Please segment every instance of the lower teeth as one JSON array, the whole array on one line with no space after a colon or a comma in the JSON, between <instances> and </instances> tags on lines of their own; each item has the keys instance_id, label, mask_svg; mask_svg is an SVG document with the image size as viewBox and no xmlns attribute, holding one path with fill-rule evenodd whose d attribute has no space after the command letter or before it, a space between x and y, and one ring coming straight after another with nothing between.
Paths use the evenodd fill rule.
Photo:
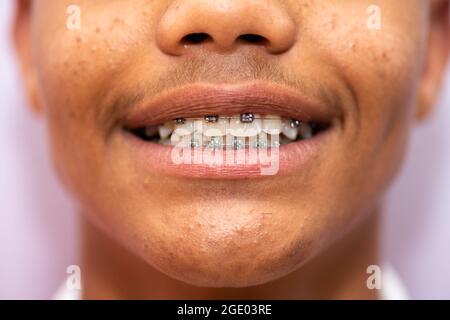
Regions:
<instances>
[{"instance_id":1,"label":"lower teeth","mask_svg":"<svg viewBox=\"0 0 450 320\"><path fill-rule=\"evenodd\" d=\"M208 148L213 149L222 149L224 145L223 141L222 140L224 139L217 137L213 137L209 143L207 145Z\"/></svg>"},{"instance_id":2,"label":"lower teeth","mask_svg":"<svg viewBox=\"0 0 450 320\"><path fill-rule=\"evenodd\" d=\"M192 119L178 118L171 122L158 126L149 127L137 130L136 134L144 140L166 145L172 145L185 148L193 148L230 149L239 150L247 148L254 148L258 149L272 147L278 147L281 145L312 138L317 132L318 125L297 120L283 120L279 117L275 116L268 116L262 117L249 113L231 117L207 116L203 119Z\"/></svg>"}]
</instances>

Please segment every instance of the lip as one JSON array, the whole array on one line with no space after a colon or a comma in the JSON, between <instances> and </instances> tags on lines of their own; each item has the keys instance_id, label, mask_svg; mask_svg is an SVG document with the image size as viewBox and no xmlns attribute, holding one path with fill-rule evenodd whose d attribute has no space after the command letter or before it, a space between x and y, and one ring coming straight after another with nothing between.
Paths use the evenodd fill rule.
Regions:
<instances>
[{"instance_id":1,"label":"lip","mask_svg":"<svg viewBox=\"0 0 450 320\"><path fill-rule=\"evenodd\" d=\"M201 118L207 115L218 115L229 116L246 112L258 113L263 115L274 114L289 118L305 121L328 122L336 115L336 110L327 104L302 95L290 88L278 85L265 83L252 83L240 85L218 85L196 84L175 89L165 93L160 96L149 101L144 100L130 109L124 118L125 127L131 129L160 124L168 120L179 118Z\"/></svg>"},{"instance_id":2,"label":"lip","mask_svg":"<svg viewBox=\"0 0 450 320\"><path fill-rule=\"evenodd\" d=\"M149 101L143 101L138 105L132 106L124 118L124 131L126 144L132 156L144 170L150 170L154 173L179 177L217 179L239 179L258 178L277 175L284 175L307 168L321 152L327 138L333 130L332 121L336 116L336 111L330 105L315 101L299 94L295 90L272 84L255 83L242 85L209 85L197 84L173 90ZM143 141L129 131L135 128L156 125L175 118L198 118L208 115L230 115L239 114L246 112L251 112L266 115L274 114L287 118L331 124L328 129L312 138L283 145L279 148L274 148L263 151L257 150L256 164L249 161L250 149L238 150L223 150L222 156L223 160L213 164L204 160L208 150L200 147L197 151L197 160L192 159L191 164L174 160L175 147ZM238 162L238 156L242 160L243 155L246 160ZM265 157L260 156L260 152L265 152Z\"/></svg>"}]
</instances>

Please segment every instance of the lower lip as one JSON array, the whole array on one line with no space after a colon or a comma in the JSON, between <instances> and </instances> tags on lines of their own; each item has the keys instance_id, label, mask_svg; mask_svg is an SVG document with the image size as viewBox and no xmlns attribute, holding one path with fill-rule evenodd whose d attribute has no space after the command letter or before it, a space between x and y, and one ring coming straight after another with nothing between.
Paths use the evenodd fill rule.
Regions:
<instances>
[{"instance_id":1,"label":"lower lip","mask_svg":"<svg viewBox=\"0 0 450 320\"><path fill-rule=\"evenodd\" d=\"M174 147L143 141L132 133L124 131L126 141L134 158L147 170L151 170L157 174L179 177L206 179L245 179L287 175L304 170L319 155L327 137L332 129L331 128L309 139L282 145L276 152L268 148L263 158L258 149L228 150L223 150L222 161L218 163L208 162L207 151L202 148L191 150L193 157L189 157L192 163L186 163L173 155L180 153L174 152ZM249 160L253 157L253 162Z\"/></svg>"}]
</instances>

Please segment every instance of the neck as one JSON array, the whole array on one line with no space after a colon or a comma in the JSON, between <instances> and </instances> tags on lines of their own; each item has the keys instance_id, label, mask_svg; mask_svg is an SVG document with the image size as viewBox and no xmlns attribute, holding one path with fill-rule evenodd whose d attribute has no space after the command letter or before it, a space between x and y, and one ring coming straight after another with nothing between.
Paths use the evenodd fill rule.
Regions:
<instances>
[{"instance_id":1,"label":"neck","mask_svg":"<svg viewBox=\"0 0 450 320\"><path fill-rule=\"evenodd\" d=\"M378 264L378 215L376 211L367 218L363 221L344 237L325 251L291 274L280 279L263 285L246 288L201 288L189 285L168 277L151 267L145 262L107 236L101 231L88 222L83 223L83 299L247 299L377 299L377 291L367 289L366 282L369 276L366 272L368 265Z\"/></svg>"}]
</instances>

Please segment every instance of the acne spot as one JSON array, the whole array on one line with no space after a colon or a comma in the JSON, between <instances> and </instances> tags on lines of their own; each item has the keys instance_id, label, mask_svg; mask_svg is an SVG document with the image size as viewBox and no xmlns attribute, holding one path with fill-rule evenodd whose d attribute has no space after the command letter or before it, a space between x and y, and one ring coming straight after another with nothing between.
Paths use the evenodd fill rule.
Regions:
<instances>
[{"instance_id":1,"label":"acne spot","mask_svg":"<svg viewBox=\"0 0 450 320\"><path fill-rule=\"evenodd\" d=\"M115 18L114 18L109 28L109 31L111 31L117 27L119 25L125 24L124 23L123 19L122 19L118 17L117 17Z\"/></svg>"},{"instance_id":2,"label":"acne spot","mask_svg":"<svg viewBox=\"0 0 450 320\"><path fill-rule=\"evenodd\" d=\"M83 40L82 39L79 35L77 38L76 36L76 42L77 44L81 44Z\"/></svg>"}]
</instances>

